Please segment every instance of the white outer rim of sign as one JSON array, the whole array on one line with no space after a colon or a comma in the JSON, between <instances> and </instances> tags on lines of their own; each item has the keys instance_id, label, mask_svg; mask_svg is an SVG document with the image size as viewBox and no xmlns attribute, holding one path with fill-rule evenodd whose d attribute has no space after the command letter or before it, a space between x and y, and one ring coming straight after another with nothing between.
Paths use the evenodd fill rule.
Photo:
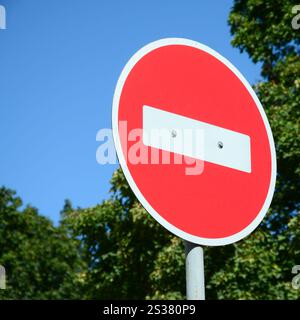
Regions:
<instances>
[{"instance_id":1,"label":"white outer rim of sign","mask_svg":"<svg viewBox=\"0 0 300 320\"><path fill-rule=\"evenodd\" d=\"M261 104L253 89L244 77L228 60L212 49L207 46L192 40L181 38L165 38L150 43L139 50L132 56L123 69L117 83L113 98L112 117L113 136L117 153L121 167L130 186L137 198L152 217L168 230L183 239L193 243L210 246L217 246L230 244L236 242L249 235L260 223L266 214L271 202L275 188L276 176L276 155L274 142L272 132L267 117ZM223 63L237 76L247 89L255 102L262 118L266 129L269 141L271 153L271 176L269 188L264 204L256 218L244 229L230 236L219 238L206 238L193 235L186 232L174 226L156 212L148 202L140 191L131 175L126 163L120 142L118 126L118 118L119 102L123 87L127 77L137 62L150 52L160 47L169 45L183 45L196 48L206 52L213 56Z\"/></svg>"}]
</instances>

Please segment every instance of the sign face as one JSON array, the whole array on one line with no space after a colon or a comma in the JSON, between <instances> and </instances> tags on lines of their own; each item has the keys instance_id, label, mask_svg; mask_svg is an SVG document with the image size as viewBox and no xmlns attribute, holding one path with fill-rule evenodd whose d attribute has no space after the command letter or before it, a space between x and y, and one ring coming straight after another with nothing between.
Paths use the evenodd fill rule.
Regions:
<instances>
[{"instance_id":1,"label":"sign face","mask_svg":"<svg viewBox=\"0 0 300 320\"><path fill-rule=\"evenodd\" d=\"M188 241L204 245L223 245L235 242L250 234L259 224L268 210L274 191L276 176L276 160L275 149L271 130L262 106L250 85L235 67L218 53L206 46L191 40L175 38L157 40L145 46L136 53L125 66L118 81L114 96L112 117L114 139L119 160L128 183L143 206L157 221L174 234Z\"/></svg>"}]
</instances>

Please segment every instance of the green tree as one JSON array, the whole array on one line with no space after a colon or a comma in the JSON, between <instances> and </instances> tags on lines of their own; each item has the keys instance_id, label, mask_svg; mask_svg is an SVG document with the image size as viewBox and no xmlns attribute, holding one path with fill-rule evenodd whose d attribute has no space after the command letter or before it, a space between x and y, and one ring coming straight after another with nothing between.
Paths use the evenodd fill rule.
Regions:
<instances>
[{"instance_id":1,"label":"green tree","mask_svg":"<svg viewBox=\"0 0 300 320\"><path fill-rule=\"evenodd\" d=\"M0 265L4 266L6 270L6 290L0 290L0 298L5 299L56 299L81 298L80 285L80 271L82 267L82 263L79 259L79 243L67 230L65 226L56 227L46 218L39 215L37 209L29 206L21 210L22 200L12 191L2 187L0 190Z\"/></svg>"},{"instance_id":2,"label":"green tree","mask_svg":"<svg viewBox=\"0 0 300 320\"><path fill-rule=\"evenodd\" d=\"M83 259L89 264L86 271L83 292L84 298L103 299L137 299L150 298L158 295L160 288L153 285L154 281L165 286L162 290L170 297L181 297L180 291L183 287L184 273L177 279L172 281L178 285L175 291L170 284L160 281L169 273L168 269L173 267L167 265L173 258L178 265L183 265L183 257L177 254L178 249L176 245L179 241L152 219L136 200L121 171L117 170L112 177L112 198L95 207L78 210L69 215L67 222L74 230L77 235L81 240ZM160 271L162 264L166 264L162 275ZM175 247L175 251L169 250L169 246ZM164 256L169 256L166 262Z\"/></svg>"},{"instance_id":3,"label":"green tree","mask_svg":"<svg viewBox=\"0 0 300 320\"><path fill-rule=\"evenodd\" d=\"M68 222L82 241L82 253L88 265L84 278L83 293L83 298L104 299L181 299L185 297L185 281L184 248L182 240L172 235L151 218L141 206L132 193L121 170L117 170L114 174L112 180L112 198L93 208L78 210L69 215ZM299 292L291 287L291 269L300 259L299 243L300 239L300 223L299 214L292 218L284 231L274 235L266 228L262 227L258 229L250 236L236 244L222 247L205 247L206 285L207 299L294 299L300 297Z\"/></svg>"}]
</instances>

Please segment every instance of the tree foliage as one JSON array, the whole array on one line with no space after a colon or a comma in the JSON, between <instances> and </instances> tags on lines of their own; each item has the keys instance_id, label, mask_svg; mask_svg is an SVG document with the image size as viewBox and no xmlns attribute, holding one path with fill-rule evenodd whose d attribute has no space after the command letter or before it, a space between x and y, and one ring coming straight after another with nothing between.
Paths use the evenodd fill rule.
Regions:
<instances>
[{"instance_id":1,"label":"tree foliage","mask_svg":"<svg viewBox=\"0 0 300 320\"><path fill-rule=\"evenodd\" d=\"M174 285L166 283L161 289L161 279L170 276L169 268L178 270L178 266L182 266L184 262L182 254L178 255L177 244L181 242L176 239L153 219L137 201L129 188L120 169L114 173L112 180L112 198L95 207L76 211L69 215L68 220L69 225L73 228L76 235L81 239L83 254L89 266L85 275L84 298L111 299L132 299L157 297L161 292L168 297L182 297L180 291L183 287L184 273L177 279L173 279ZM171 266L166 265L173 259ZM164 269L160 268L165 264Z\"/></svg>"},{"instance_id":2,"label":"tree foliage","mask_svg":"<svg viewBox=\"0 0 300 320\"><path fill-rule=\"evenodd\" d=\"M38 210L28 205L25 209L21 209L22 203L21 199L12 191L2 187L0 190L0 265L4 266L6 270L6 290L0 290L0 298L11 299L38 299L79 298L80 294L77 283L80 280L78 271L83 263L79 260L78 241L69 234L64 226L54 227L52 223L46 218L38 214Z\"/></svg>"},{"instance_id":3,"label":"tree foliage","mask_svg":"<svg viewBox=\"0 0 300 320\"><path fill-rule=\"evenodd\" d=\"M184 248L182 240L170 234L147 214L131 192L121 170L117 170L114 174L112 180L112 198L93 208L76 211L69 216L69 222L81 239L89 266L85 279L84 298L115 299L180 299L185 298L185 281ZM299 292L291 287L292 276L291 269L300 259L299 240L300 242L299 215L295 215L290 221L288 226L281 232L274 234L264 227L258 229L244 240L232 245L221 247L205 247L206 288L207 298L212 299L295 299L300 297Z\"/></svg>"}]
</instances>

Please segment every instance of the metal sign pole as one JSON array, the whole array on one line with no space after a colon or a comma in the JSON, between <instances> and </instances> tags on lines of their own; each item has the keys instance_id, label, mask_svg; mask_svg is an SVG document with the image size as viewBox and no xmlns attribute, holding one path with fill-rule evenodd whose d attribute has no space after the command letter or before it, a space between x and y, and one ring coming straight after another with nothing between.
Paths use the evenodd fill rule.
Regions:
<instances>
[{"instance_id":1,"label":"metal sign pole","mask_svg":"<svg viewBox=\"0 0 300 320\"><path fill-rule=\"evenodd\" d=\"M200 245L185 241L186 268L186 290L187 300L205 300L205 291L204 270L204 262L203 249Z\"/></svg>"}]
</instances>

